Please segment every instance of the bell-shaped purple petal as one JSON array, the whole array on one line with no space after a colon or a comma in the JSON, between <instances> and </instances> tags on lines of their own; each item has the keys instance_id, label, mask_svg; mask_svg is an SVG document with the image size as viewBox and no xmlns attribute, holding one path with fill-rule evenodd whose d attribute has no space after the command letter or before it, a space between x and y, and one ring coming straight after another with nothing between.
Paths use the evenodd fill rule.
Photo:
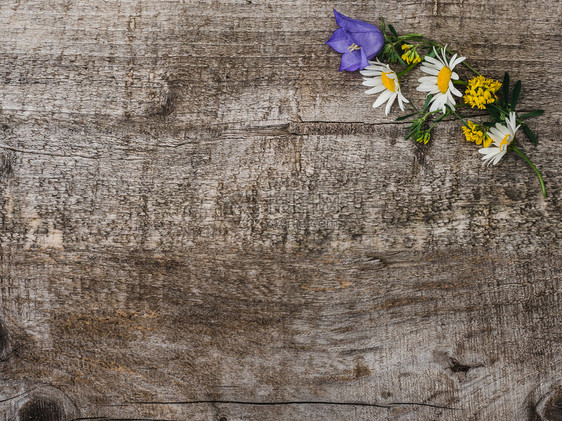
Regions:
<instances>
[{"instance_id":1,"label":"bell-shaped purple petal","mask_svg":"<svg viewBox=\"0 0 562 421\"><path fill-rule=\"evenodd\" d=\"M378 28L373 25L366 22L350 18L342 14L334 9L334 13L336 22L339 27L344 29L349 32L367 32L376 31L381 32Z\"/></svg>"},{"instance_id":2,"label":"bell-shaped purple petal","mask_svg":"<svg viewBox=\"0 0 562 421\"><path fill-rule=\"evenodd\" d=\"M348 51L344 53L341 59L341 63L339 71L354 71L360 69L362 69L368 65L368 61L365 54L362 50L355 50L353 51Z\"/></svg>"},{"instance_id":3,"label":"bell-shaped purple petal","mask_svg":"<svg viewBox=\"0 0 562 421\"><path fill-rule=\"evenodd\" d=\"M354 71L360 69L362 69L368 65L368 60L370 60L378 54L384 45L384 37L381 31L375 26L366 22L350 18L334 10L336 22L340 28L335 31L326 43L339 53L343 53L340 70Z\"/></svg>"},{"instance_id":4,"label":"bell-shaped purple petal","mask_svg":"<svg viewBox=\"0 0 562 421\"><path fill-rule=\"evenodd\" d=\"M350 32L349 34L353 41L361 47L361 49L365 54L368 60L372 59L379 53L382 48L384 44L384 38L381 31L376 28L378 32Z\"/></svg>"},{"instance_id":5,"label":"bell-shaped purple petal","mask_svg":"<svg viewBox=\"0 0 562 421\"><path fill-rule=\"evenodd\" d=\"M345 29L340 28L333 32L331 38L325 43L339 53L345 53L349 52L349 46L353 44L353 41Z\"/></svg>"},{"instance_id":6,"label":"bell-shaped purple petal","mask_svg":"<svg viewBox=\"0 0 562 421\"><path fill-rule=\"evenodd\" d=\"M335 20L339 27L347 31L355 43L365 50L365 54L369 60L376 56L381 49L384 43L384 37L381 31L375 26L366 22L350 18L340 13L334 9Z\"/></svg>"}]
</instances>

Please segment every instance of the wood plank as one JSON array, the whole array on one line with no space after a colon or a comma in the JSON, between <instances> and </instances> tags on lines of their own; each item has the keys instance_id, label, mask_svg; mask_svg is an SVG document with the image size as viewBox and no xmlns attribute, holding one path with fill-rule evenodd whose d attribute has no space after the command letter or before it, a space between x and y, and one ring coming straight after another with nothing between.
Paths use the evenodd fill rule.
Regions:
<instances>
[{"instance_id":1,"label":"wood plank","mask_svg":"<svg viewBox=\"0 0 562 421\"><path fill-rule=\"evenodd\" d=\"M550 0L481 3L474 0L331 4L318 1L157 1L51 2L37 0L0 5L1 108L0 121L0 356L2 373L0 411L4 420L150 419L155 420L309 420L344 419L371 420L554 420L560 418L562 236L560 123L561 3ZM535 176L523 161L509 155L495 168L482 168L475 146L463 140L456 120L439 125L430 144L422 146L403 140L406 125L373 108L357 74L337 73L338 56L324 44L335 27L331 10L334 6L346 14L375 22L381 14L402 31L420 31L460 49L486 74L499 79L506 68L523 81L522 111L543 107L545 115L532 121L541 143L525 147L547 181L548 199L542 199ZM406 79L408 95L419 98L414 90L417 73Z\"/></svg>"}]
</instances>

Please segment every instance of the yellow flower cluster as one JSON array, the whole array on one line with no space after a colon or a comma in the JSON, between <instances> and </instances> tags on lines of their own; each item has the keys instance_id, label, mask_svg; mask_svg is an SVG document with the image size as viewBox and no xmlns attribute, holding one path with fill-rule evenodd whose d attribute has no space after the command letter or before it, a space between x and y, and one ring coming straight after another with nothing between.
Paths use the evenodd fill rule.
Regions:
<instances>
[{"instance_id":1,"label":"yellow flower cluster","mask_svg":"<svg viewBox=\"0 0 562 421\"><path fill-rule=\"evenodd\" d=\"M472 121L468 121L467 123L469 127L463 126L462 129L463 133L465 136L467 141L475 142L478 145L483 144L483 146L487 148L491 144L492 140L488 135L485 128L482 126L474 124Z\"/></svg>"},{"instance_id":2,"label":"yellow flower cluster","mask_svg":"<svg viewBox=\"0 0 562 421\"><path fill-rule=\"evenodd\" d=\"M464 102L468 104L473 108L485 109L487 104L491 104L498 99L495 93L502 85L501 83L492 79L486 78L483 76L477 76L469 81L464 96Z\"/></svg>"},{"instance_id":3,"label":"yellow flower cluster","mask_svg":"<svg viewBox=\"0 0 562 421\"><path fill-rule=\"evenodd\" d=\"M417 52L417 48L412 45L408 44L402 44L401 48L404 50L404 54L402 54L401 58L409 65L413 63L417 63L421 62L421 58Z\"/></svg>"}]
</instances>

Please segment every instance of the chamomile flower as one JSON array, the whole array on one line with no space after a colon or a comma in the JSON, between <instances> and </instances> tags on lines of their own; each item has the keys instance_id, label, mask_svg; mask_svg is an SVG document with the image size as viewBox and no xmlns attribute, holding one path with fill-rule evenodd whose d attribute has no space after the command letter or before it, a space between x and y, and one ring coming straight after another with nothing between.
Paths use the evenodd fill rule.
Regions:
<instances>
[{"instance_id":1,"label":"chamomile flower","mask_svg":"<svg viewBox=\"0 0 562 421\"><path fill-rule=\"evenodd\" d=\"M458 80L459 76L453 70L458 64L465 60L465 57L457 57L457 54L453 55L450 60L447 60L446 53L446 45L441 51L441 57L437 52L433 46L433 50L436 57L425 56L421 68L423 72L431 75L419 78L420 85L417 88L418 91L427 92L434 95L431 100L430 112L440 110L446 114L446 104L451 108L455 107L455 100L453 96L462 97L461 92L456 89L453 84L453 80Z\"/></svg>"},{"instance_id":2,"label":"chamomile flower","mask_svg":"<svg viewBox=\"0 0 562 421\"><path fill-rule=\"evenodd\" d=\"M372 87L364 92L367 94L374 94L382 92L373 104L374 109L386 102L385 114L388 115L392 106L397 98L400 110L404 111L404 104L409 102L402 94L400 90L400 86L397 74L387 65L378 61L369 61L369 66L360 72L364 77L363 85Z\"/></svg>"},{"instance_id":3,"label":"chamomile flower","mask_svg":"<svg viewBox=\"0 0 562 421\"><path fill-rule=\"evenodd\" d=\"M488 134L492 140L494 146L480 149L477 151L485 156L482 158L485 163L496 165L505 154L509 145L515 138L515 133L521 125L516 125L516 112L510 112L509 116L506 120L506 125L498 123L493 127L489 129Z\"/></svg>"}]
</instances>

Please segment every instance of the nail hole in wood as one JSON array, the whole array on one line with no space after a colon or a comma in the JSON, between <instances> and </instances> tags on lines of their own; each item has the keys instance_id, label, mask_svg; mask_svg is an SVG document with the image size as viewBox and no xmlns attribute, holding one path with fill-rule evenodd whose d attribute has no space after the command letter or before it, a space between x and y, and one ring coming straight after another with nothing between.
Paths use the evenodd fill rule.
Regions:
<instances>
[{"instance_id":1,"label":"nail hole in wood","mask_svg":"<svg viewBox=\"0 0 562 421\"><path fill-rule=\"evenodd\" d=\"M468 365L462 364L456 359L454 358L450 358L449 362L451 371L455 373L461 372L466 373L469 371L472 367Z\"/></svg>"},{"instance_id":2,"label":"nail hole in wood","mask_svg":"<svg viewBox=\"0 0 562 421\"><path fill-rule=\"evenodd\" d=\"M19 417L20 421L64 421L63 411L55 401L43 399L35 399L25 404L19 411Z\"/></svg>"},{"instance_id":3,"label":"nail hole in wood","mask_svg":"<svg viewBox=\"0 0 562 421\"><path fill-rule=\"evenodd\" d=\"M562 421L562 388L560 388L551 395L545 403L542 413L542 418L547 421Z\"/></svg>"}]
</instances>

